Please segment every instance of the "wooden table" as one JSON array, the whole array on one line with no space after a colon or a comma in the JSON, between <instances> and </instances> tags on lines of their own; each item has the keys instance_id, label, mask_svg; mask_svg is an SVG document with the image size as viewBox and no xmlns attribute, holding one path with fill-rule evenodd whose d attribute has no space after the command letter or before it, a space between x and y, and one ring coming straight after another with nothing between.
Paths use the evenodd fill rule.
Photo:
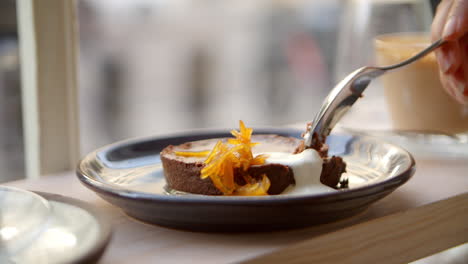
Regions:
<instances>
[{"instance_id":1,"label":"wooden table","mask_svg":"<svg viewBox=\"0 0 468 264\"><path fill-rule=\"evenodd\" d=\"M297 230L266 233L225 234L199 233L174 230L142 223L127 216L122 211L106 202L82 185L71 171L63 174L46 176L38 180L22 180L6 184L26 189L60 194L84 200L96 206L108 215L114 228L113 238L101 261L101 263L212 263L240 262L261 263L281 262L294 263L329 263L338 258L340 263L402 263L416 260L448 248L468 242L468 161L451 161L417 160L417 171L412 179L393 193L372 205L367 211L355 217L334 223Z\"/></svg>"}]
</instances>

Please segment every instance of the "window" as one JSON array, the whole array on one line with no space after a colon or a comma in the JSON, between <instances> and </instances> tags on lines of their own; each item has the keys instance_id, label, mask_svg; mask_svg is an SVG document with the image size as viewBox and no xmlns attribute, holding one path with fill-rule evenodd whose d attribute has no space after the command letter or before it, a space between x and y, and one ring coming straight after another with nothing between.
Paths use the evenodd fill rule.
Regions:
<instances>
[{"instance_id":1,"label":"window","mask_svg":"<svg viewBox=\"0 0 468 264\"><path fill-rule=\"evenodd\" d=\"M130 1L50 0L44 1L18 0L20 45L14 43L12 50L20 50L22 93L17 89L15 94L16 124L8 124L9 139L3 142L15 143L14 149L18 152L19 178L24 172L31 177L71 168L79 155L79 147L82 155L102 145L130 137L147 136L203 127L234 127L240 118L251 126L266 126L279 125L311 119L333 83L333 59L340 7L339 1L192 1L188 0ZM1 145L0 161L12 166L5 158L12 158L11 150ZM76 67L79 71L79 88L74 90ZM75 44L79 44L79 64L74 59ZM74 31L75 14L79 25L79 40ZM1 89L0 100L6 100L5 89ZM3 1L3 6L8 2L14 6L16 1ZM78 145L78 126L82 145ZM0 115L0 127L5 122ZM80 121L76 122L78 108ZM2 14L0 21L7 19Z\"/></svg>"},{"instance_id":2,"label":"window","mask_svg":"<svg viewBox=\"0 0 468 264\"><path fill-rule=\"evenodd\" d=\"M80 75L79 82L82 147L84 152L114 141L132 137L145 136L196 128L236 126L238 119L243 119L248 125L257 126L279 125L311 119L333 83L332 76L334 46L340 8L339 1L176 1L170 0L148 1L100 1L78 0L80 34Z\"/></svg>"},{"instance_id":3,"label":"window","mask_svg":"<svg viewBox=\"0 0 468 264\"><path fill-rule=\"evenodd\" d=\"M0 2L0 182L24 178L24 164L23 135L22 118L21 103L20 68L18 49L17 27L16 18L16 5L15 1L9 0Z\"/></svg>"}]
</instances>

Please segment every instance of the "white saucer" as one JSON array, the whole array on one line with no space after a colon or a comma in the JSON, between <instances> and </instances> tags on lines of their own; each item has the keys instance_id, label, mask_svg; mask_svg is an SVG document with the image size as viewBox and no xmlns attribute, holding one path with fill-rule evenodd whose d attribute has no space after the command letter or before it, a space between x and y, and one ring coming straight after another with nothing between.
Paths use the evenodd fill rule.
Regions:
<instances>
[{"instance_id":1,"label":"white saucer","mask_svg":"<svg viewBox=\"0 0 468 264\"><path fill-rule=\"evenodd\" d=\"M19 252L5 256L0 261L2 263L26 263L42 264L65 263L95 263L101 256L110 240L111 234L111 228L108 221L91 206L81 201L59 195L37 192L36 193L48 200L51 207L51 213L47 225L39 235L24 249Z\"/></svg>"}]
</instances>

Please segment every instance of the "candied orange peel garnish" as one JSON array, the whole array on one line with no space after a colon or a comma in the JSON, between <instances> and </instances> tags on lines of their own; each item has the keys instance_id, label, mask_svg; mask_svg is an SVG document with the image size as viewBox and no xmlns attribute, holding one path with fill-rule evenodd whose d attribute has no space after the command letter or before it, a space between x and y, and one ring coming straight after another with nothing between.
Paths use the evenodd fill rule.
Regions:
<instances>
[{"instance_id":1,"label":"candied orange peel garnish","mask_svg":"<svg viewBox=\"0 0 468 264\"><path fill-rule=\"evenodd\" d=\"M259 181L251 177L246 173L243 173L246 184L241 186L237 185L234 179L234 173L237 169L246 172L250 166L257 165L262 165L268 157L267 155L258 155L254 157L252 151L252 147L258 144L251 142L252 128L246 128L243 122L239 121L240 127L240 131L232 130L231 133L234 137L229 139L226 144L219 140L204 162L205 166L201 171L201 179L210 178L215 186L225 195L266 195L270 185L270 181L264 174Z\"/></svg>"},{"instance_id":2,"label":"candied orange peel garnish","mask_svg":"<svg viewBox=\"0 0 468 264\"><path fill-rule=\"evenodd\" d=\"M210 151L208 149L207 151L191 152L178 151L174 151L175 154L179 156L186 157L205 157L209 155L210 153Z\"/></svg>"},{"instance_id":3,"label":"candied orange peel garnish","mask_svg":"<svg viewBox=\"0 0 468 264\"><path fill-rule=\"evenodd\" d=\"M255 182L250 183L239 187L235 190L234 194L236 195L243 196L255 196L266 195L269 188L271 184L269 178L264 174L263 173L261 181Z\"/></svg>"}]
</instances>

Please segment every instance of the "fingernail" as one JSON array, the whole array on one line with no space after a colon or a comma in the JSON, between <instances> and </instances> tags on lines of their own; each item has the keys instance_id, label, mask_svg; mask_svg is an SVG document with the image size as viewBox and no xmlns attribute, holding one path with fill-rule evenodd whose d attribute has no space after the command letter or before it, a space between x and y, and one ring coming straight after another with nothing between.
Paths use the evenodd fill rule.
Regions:
<instances>
[{"instance_id":1,"label":"fingernail","mask_svg":"<svg viewBox=\"0 0 468 264\"><path fill-rule=\"evenodd\" d=\"M453 17L449 19L449 20L445 25L443 31L442 38L445 39L449 38L451 36L456 33L458 24L458 20L455 18Z\"/></svg>"},{"instance_id":2,"label":"fingernail","mask_svg":"<svg viewBox=\"0 0 468 264\"><path fill-rule=\"evenodd\" d=\"M455 89L455 95L457 99L462 100L463 100L463 97L468 96L468 90L464 81L461 81L451 76L450 79L450 81Z\"/></svg>"},{"instance_id":3,"label":"fingernail","mask_svg":"<svg viewBox=\"0 0 468 264\"><path fill-rule=\"evenodd\" d=\"M451 63L449 58L447 57L450 56L450 52L447 52L445 56L442 52L436 52L436 56L439 63L440 69L443 73L445 73L450 69Z\"/></svg>"}]
</instances>

